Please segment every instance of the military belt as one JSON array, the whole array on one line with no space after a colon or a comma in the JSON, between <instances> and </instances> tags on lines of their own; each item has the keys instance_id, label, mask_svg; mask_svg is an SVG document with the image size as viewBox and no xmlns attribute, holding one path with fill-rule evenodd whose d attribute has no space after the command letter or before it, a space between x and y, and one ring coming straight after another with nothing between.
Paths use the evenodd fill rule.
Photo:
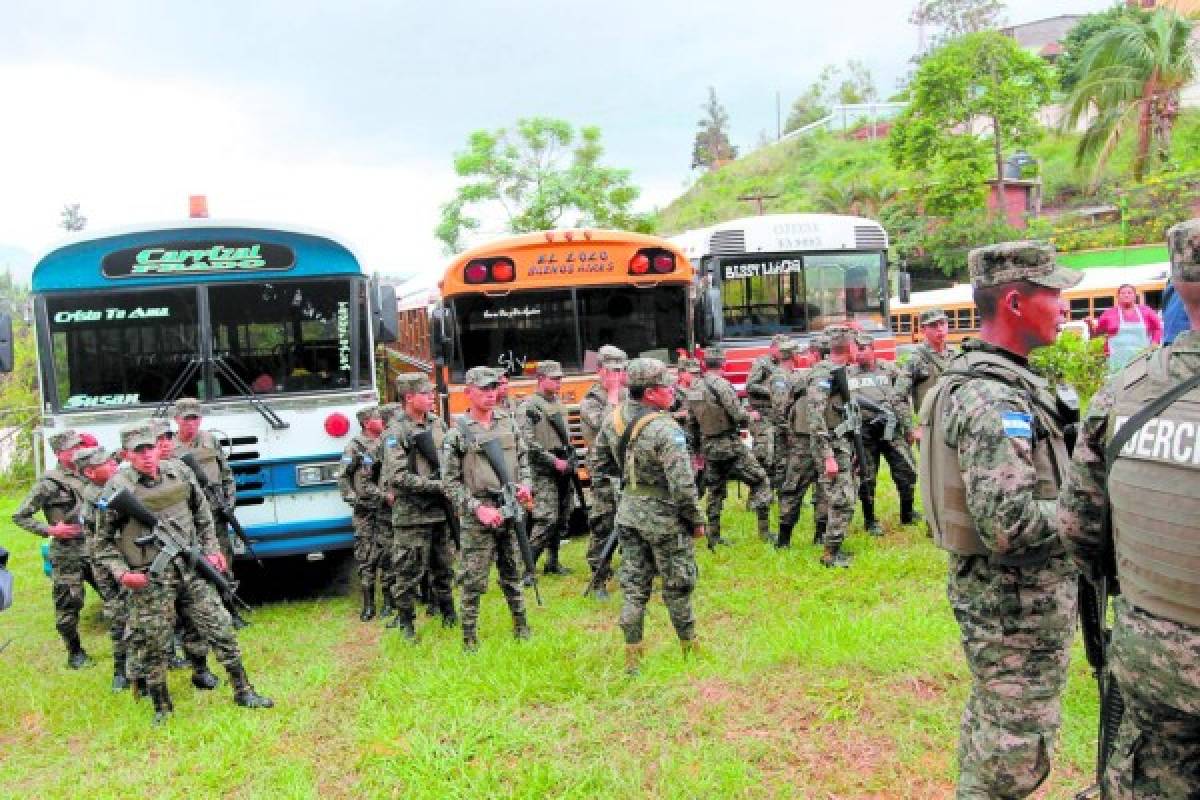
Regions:
<instances>
[{"instance_id":1,"label":"military belt","mask_svg":"<svg viewBox=\"0 0 1200 800\"><path fill-rule=\"evenodd\" d=\"M636 484L638 485L627 485L623 488L622 493L628 495L633 496L652 497L665 500L669 500L669 495L666 489L658 486L652 485Z\"/></svg>"}]
</instances>

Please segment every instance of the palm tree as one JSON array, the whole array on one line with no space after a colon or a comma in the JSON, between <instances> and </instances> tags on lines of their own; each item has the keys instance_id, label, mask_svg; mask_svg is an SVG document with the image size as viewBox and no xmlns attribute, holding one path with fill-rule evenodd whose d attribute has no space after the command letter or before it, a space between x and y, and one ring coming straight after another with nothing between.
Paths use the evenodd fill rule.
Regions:
<instances>
[{"instance_id":1,"label":"palm tree","mask_svg":"<svg viewBox=\"0 0 1200 800\"><path fill-rule=\"evenodd\" d=\"M853 179L844 182L834 181L822 184L815 195L815 200L819 210L829 213L859 215L874 219L878 219L882 210L898 199L898 190L876 176L864 181Z\"/></svg>"},{"instance_id":2,"label":"palm tree","mask_svg":"<svg viewBox=\"0 0 1200 800\"><path fill-rule=\"evenodd\" d=\"M1094 114L1076 149L1076 166L1094 160L1097 177L1124 135L1133 128L1138 135L1133 167L1136 180L1142 178L1152 157L1161 163L1168 158L1172 126L1178 113L1180 91L1194 80L1196 73L1196 56L1189 41L1194 21L1168 8L1160 8L1150 15L1130 16L1094 36L1087 45L1081 61L1079 82L1067 98L1063 129L1072 131L1080 121Z\"/></svg>"}]
</instances>

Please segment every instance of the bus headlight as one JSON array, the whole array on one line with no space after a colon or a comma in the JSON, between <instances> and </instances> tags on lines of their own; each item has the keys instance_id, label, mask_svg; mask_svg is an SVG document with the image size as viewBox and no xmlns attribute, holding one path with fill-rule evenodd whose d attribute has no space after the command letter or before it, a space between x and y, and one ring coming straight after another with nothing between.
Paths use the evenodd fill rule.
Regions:
<instances>
[{"instance_id":1,"label":"bus headlight","mask_svg":"<svg viewBox=\"0 0 1200 800\"><path fill-rule=\"evenodd\" d=\"M341 466L340 462L326 462L328 463L305 464L296 467L296 484L301 487L336 483Z\"/></svg>"}]
</instances>

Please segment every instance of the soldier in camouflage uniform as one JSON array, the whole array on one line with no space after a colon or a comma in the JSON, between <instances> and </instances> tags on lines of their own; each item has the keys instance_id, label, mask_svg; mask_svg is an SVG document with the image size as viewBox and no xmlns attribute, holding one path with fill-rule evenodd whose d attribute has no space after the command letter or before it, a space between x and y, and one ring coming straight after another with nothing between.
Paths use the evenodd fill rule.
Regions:
<instances>
[{"instance_id":1,"label":"soldier in camouflage uniform","mask_svg":"<svg viewBox=\"0 0 1200 800\"><path fill-rule=\"evenodd\" d=\"M776 418L780 441L785 454L783 463L784 475L779 492L780 514L780 530L774 545L779 549L790 548L792 533L798 521L805 494L810 486L816 488L817 472L813 458L808 423L806 400L809 379L813 366L820 358L819 350L812 344L805 351L794 355L791 368L781 382L777 381L772 390L772 410Z\"/></svg>"},{"instance_id":2,"label":"soldier in camouflage uniform","mask_svg":"<svg viewBox=\"0 0 1200 800\"><path fill-rule=\"evenodd\" d=\"M536 388L519 407L516 417L528 447L535 501L530 539L535 565L542 552L548 552L544 574L565 575L571 572L559 562L559 551L573 505L573 488L568 475L567 448L572 447L567 430L566 413L559 400L563 374L560 363L543 359L536 367ZM566 439L561 436L551 419L558 419Z\"/></svg>"},{"instance_id":3,"label":"soldier in camouflage uniform","mask_svg":"<svg viewBox=\"0 0 1200 800\"><path fill-rule=\"evenodd\" d=\"M697 490L703 492L703 457L701 453L702 436L692 416L688 402L688 393L704 372L699 360L691 357L683 357L679 359L676 380L673 390L675 396L671 410L672 415L686 435L689 452L692 457L693 470L696 476Z\"/></svg>"},{"instance_id":4,"label":"soldier in camouflage uniform","mask_svg":"<svg viewBox=\"0 0 1200 800\"><path fill-rule=\"evenodd\" d=\"M233 508L236 504L236 482L224 451L214 434L200 428L203 419L201 405L197 399L184 397L175 402L173 413L178 430L174 445L177 458L189 451L193 454L207 478L212 491L219 492L227 508ZM225 521L214 518L214 531L227 563L233 565L233 555L231 534Z\"/></svg>"},{"instance_id":5,"label":"soldier in camouflage uniform","mask_svg":"<svg viewBox=\"0 0 1200 800\"><path fill-rule=\"evenodd\" d=\"M40 476L12 517L15 524L41 537L51 539L49 554L52 571L52 594L56 617L56 628L68 651L67 666L73 670L91 666L94 662L82 647L78 631L79 616L84 604L84 581L88 566L88 550L83 532L82 520L84 480L72 465L72 459L82 443L79 435L72 428L50 434L48 441L59 463ZM34 517L40 510L46 522L39 522Z\"/></svg>"},{"instance_id":6,"label":"soldier in camouflage uniform","mask_svg":"<svg viewBox=\"0 0 1200 800\"><path fill-rule=\"evenodd\" d=\"M911 396L913 410L919 411L925 396L934 385L958 350L947 343L948 321L945 312L940 308L931 308L922 312L919 317L919 323L924 339L912 352L900 371L899 379L896 383L896 392Z\"/></svg>"},{"instance_id":7,"label":"soldier in camouflage uniform","mask_svg":"<svg viewBox=\"0 0 1200 800\"><path fill-rule=\"evenodd\" d=\"M619 490L619 486L606 478L597 480L591 449L600 428L610 412L629 397L626 382L626 369L628 358L625 352L613 345L604 345L599 350L598 380L588 390L580 404L581 433L589 449L587 457L588 472L592 476L590 516L591 535L586 556L596 586L595 595L598 600L608 599L607 583L612 571L611 560L601 563L602 548L613 530Z\"/></svg>"},{"instance_id":8,"label":"soldier in camouflage uniform","mask_svg":"<svg viewBox=\"0 0 1200 800\"><path fill-rule=\"evenodd\" d=\"M498 371L487 367L475 367L467 371L464 382L470 409L451 426L442 445L443 488L458 511L462 553L462 619L464 650L472 652L478 649L477 626L481 596L486 591L492 562L496 563L500 586L512 615L515 638L527 640L530 636L522 590L516 534L499 510L498 495L504 486L483 453L483 444L492 440L499 440L510 479L517 484L517 497L527 507L533 504L527 446L512 416L494 414L499 380Z\"/></svg>"},{"instance_id":9,"label":"soldier in camouflage uniform","mask_svg":"<svg viewBox=\"0 0 1200 800\"><path fill-rule=\"evenodd\" d=\"M156 539L142 546L138 540L152 531L108 508L99 520L96 543L97 557L129 592L129 622L133 640L131 645L137 654L155 710L155 723L164 721L173 709L166 682L166 651L174 626L177 603L190 614L228 672L237 705L253 708L272 707L273 701L256 693L248 680L231 620L213 586L200 577L184 553L173 557L157 575L150 572L162 550ZM189 471L173 460L160 465L154 431L149 423L140 423L121 428L121 445L129 455L130 466L119 470L103 490L107 499L126 489L162 520L176 526L177 534L200 549L205 559L222 572L227 566L213 532L212 517L203 492Z\"/></svg>"},{"instance_id":10,"label":"soldier in camouflage uniform","mask_svg":"<svg viewBox=\"0 0 1200 800\"><path fill-rule=\"evenodd\" d=\"M816 366L809 377L805 402L813 462L817 469L820 495L817 499L817 533L825 547L820 562L827 567L849 567L849 557L841 550L852 518L858 493L859 472L865 466L856 464L853 434L848 428L843 401L833 393L833 371L837 368L845 368L849 384L858 374L856 332L845 325L833 325L825 329L830 341L830 357Z\"/></svg>"},{"instance_id":11,"label":"soldier in camouflage uniform","mask_svg":"<svg viewBox=\"0 0 1200 800\"><path fill-rule=\"evenodd\" d=\"M95 584L103 600L105 618L108 623L113 646L114 665L112 687L115 692L128 689L126 629L128 618L127 593L107 567L96 559L96 540L100 515L95 502L101 497L101 489L118 471L118 463L102 447L84 447L75 452L73 462L75 467L85 479L82 489L85 544Z\"/></svg>"},{"instance_id":12,"label":"soldier in camouflage uniform","mask_svg":"<svg viewBox=\"0 0 1200 800\"><path fill-rule=\"evenodd\" d=\"M375 585L377 573L383 573L385 604L390 606L390 600L386 595L389 582L381 549L385 536L380 530L388 511L383 505L379 487L380 455L379 451L380 435L383 429L382 417L377 407L358 409L357 416L361 431L344 449L338 484L342 499L353 508L352 520L354 529L354 557L358 566L363 604L360 619L365 622L375 617Z\"/></svg>"},{"instance_id":13,"label":"soldier in camouflage uniform","mask_svg":"<svg viewBox=\"0 0 1200 800\"><path fill-rule=\"evenodd\" d=\"M457 624L452 588L455 547L446 512L446 495L443 488L438 454L448 428L433 412L434 388L426 375L413 373L396 379L397 394L402 400L401 411L383 434L381 486L391 503L393 538L392 562L395 570L395 618L387 626L399 628L407 640L415 641L415 606L421 582L427 577L434 606L438 609L445 627ZM426 452L418 442L428 437L430 452Z\"/></svg>"},{"instance_id":14,"label":"soldier in camouflage uniform","mask_svg":"<svg viewBox=\"0 0 1200 800\"><path fill-rule=\"evenodd\" d=\"M772 498L772 490L767 474L740 438L738 427L747 425L759 413L743 409L734 387L719 373L724 361L724 352L718 347L710 347L705 353L706 373L694 385L689 394L689 406L702 434L702 455L704 459L707 521L706 531L710 548L727 542L721 537L721 514L730 480L740 480L751 488L749 506L756 513L759 537L766 541L772 537L768 529L768 516Z\"/></svg>"},{"instance_id":15,"label":"soldier in camouflage uniform","mask_svg":"<svg viewBox=\"0 0 1200 800\"><path fill-rule=\"evenodd\" d=\"M643 623L655 576L662 575L664 602L686 657L694 650L695 620L690 600L697 578L693 539L705 536L685 434L667 412L674 398L663 362L652 358L638 358L630 362L628 372L632 397L607 419L594 445L599 473L624 483L617 514L617 529L623 558L619 574L624 600L620 621L626 644L626 672L637 673L643 652Z\"/></svg>"},{"instance_id":16,"label":"soldier in camouflage uniform","mask_svg":"<svg viewBox=\"0 0 1200 800\"><path fill-rule=\"evenodd\" d=\"M1122 594L1114 599L1115 615L1108 661L1126 706L1103 779L1105 798L1200 798L1200 528L1197 513L1200 393L1195 385L1200 369L1200 218L1171 227L1166 235L1172 263L1171 282L1182 300L1194 330L1180 334L1171 345L1140 357L1115 376L1091 401L1059 499L1058 520L1068 551L1084 574L1096 579L1107 573L1102 552L1111 552ZM1190 382L1193 388L1158 410L1130 436L1110 464L1105 456L1114 436L1130 419L1170 390ZM1105 518L1111 518L1112 534L1106 531Z\"/></svg>"},{"instance_id":17,"label":"soldier in camouflage uniform","mask_svg":"<svg viewBox=\"0 0 1200 800\"><path fill-rule=\"evenodd\" d=\"M877 359L874 349L874 340L869 334L861 333L857 337L859 373L851 388L859 398L882 408L886 413L879 413L863 407L863 442L869 463L864 466L859 495L863 510L864 528L870 535L880 536L883 532L875 516L876 478L881 457L887 461L899 496L901 525L910 525L920 520L914 509L914 499L916 483L915 463L909 446L912 435L913 414L907 395L896 391L895 386L899 378L899 369L891 362Z\"/></svg>"},{"instance_id":18,"label":"soldier in camouflage uniform","mask_svg":"<svg viewBox=\"0 0 1200 800\"><path fill-rule=\"evenodd\" d=\"M1082 274L1057 267L1053 246L1033 242L1016 242L975 249L967 256L975 300L982 322L980 341L968 343L924 401L920 422L924 430L919 475L926 513L936 543L950 552L947 595L959 626L964 652L973 680L960 728L958 798L1018 798L1030 795L1046 778L1061 718L1061 701L1075 626L1077 575L1061 544L1056 517L1057 496L1068 458L1063 433L1064 418L1045 381L1028 369L1027 353L1056 339L1060 320L1056 311L1061 290L1077 284Z\"/></svg>"},{"instance_id":19,"label":"soldier in camouflage uniform","mask_svg":"<svg viewBox=\"0 0 1200 800\"><path fill-rule=\"evenodd\" d=\"M775 420L772 413L771 386L783 370L783 363L790 360L795 351L795 344L786 334L776 334L771 340L768 353L756 358L750 368L746 383L746 395L750 408L758 413L757 419L751 419L749 428L753 444L753 453L770 478L772 487L778 491L783 475L783 463L785 459Z\"/></svg>"}]
</instances>

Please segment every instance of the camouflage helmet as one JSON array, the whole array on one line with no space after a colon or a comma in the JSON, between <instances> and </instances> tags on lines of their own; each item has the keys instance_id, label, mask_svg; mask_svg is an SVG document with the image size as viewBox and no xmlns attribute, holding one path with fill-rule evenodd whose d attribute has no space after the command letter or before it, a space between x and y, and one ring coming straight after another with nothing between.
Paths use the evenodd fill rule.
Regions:
<instances>
[{"instance_id":1,"label":"camouflage helmet","mask_svg":"<svg viewBox=\"0 0 1200 800\"><path fill-rule=\"evenodd\" d=\"M782 341L776 344L776 345L781 356L790 357L798 351L799 347L797 342L789 337L785 337ZM775 344L774 339L772 344Z\"/></svg>"},{"instance_id":2,"label":"camouflage helmet","mask_svg":"<svg viewBox=\"0 0 1200 800\"><path fill-rule=\"evenodd\" d=\"M1167 232L1166 238L1171 262L1171 280L1183 282L1200 281L1200 218L1194 218L1171 227Z\"/></svg>"},{"instance_id":3,"label":"camouflage helmet","mask_svg":"<svg viewBox=\"0 0 1200 800\"><path fill-rule=\"evenodd\" d=\"M102 447L86 447L81 449L75 454L74 461L74 465L80 470L90 467L98 467L113 459L112 455Z\"/></svg>"},{"instance_id":4,"label":"camouflage helmet","mask_svg":"<svg viewBox=\"0 0 1200 800\"><path fill-rule=\"evenodd\" d=\"M492 388L498 386L502 372L493 368L482 366L478 366L472 368L467 371L464 379L466 385L484 388Z\"/></svg>"},{"instance_id":5,"label":"camouflage helmet","mask_svg":"<svg viewBox=\"0 0 1200 800\"><path fill-rule=\"evenodd\" d=\"M141 446L155 447L157 443L157 437L152 421L145 421L128 424L120 428L119 433L122 450L132 451Z\"/></svg>"},{"instance_id":6,"label":"camouflage helmet","mask_svg":"<svg viewBox=\"0 0 1200 800\"><path fill-rule=\"evenodd\" d=\"M356 411L356 417L360 427L364 427L368 420L372 418L378 418L382 419L382 412L379 406L367 406Z\"/></svg>"},{"instance_id":7,"label":"camouflage helmet","mask_svg":"<svg viewBox=\"0 0 1200 800\"><path fill-rule=\"evenodd\" d=\"M638 357L629 362L627 369L628 381L631 388L639 387L644 388L669 385L670 381L666 366L660 359L645 357Z\"/></svg>"},{"instance_id":8,"label":"camouflage helmet","mask_svg":"<svg viewBox=\"0 0 1200 800\"><path fill-rule=\"evenodd\" d=\"M1055 246L1047 242L1029 241L1016 241L996 244L971 250L968 255L968 265L973 289L979 289L1023 281L1027 281L1052 289L1066 289L1077 285L1082 279L1084 273L1057 266Z\"/></svg>"},{"instance_id":9,"label":"camouflage helmet","mask_svg":"<svg viewBox=\"0 0 1200 800\"><path fill-rule=\"evenodd\" d=\"M411 394L432 391L433 385L428 376L423 373L405 373L398 376L395 380L396 393L401 397Z\"/></svg>"},{"instance_id":10,"label":"camouflage helmet","mask_svg":"<svg viewBox=\"0 0 1200 800\"><path fill-rule=\"evenodd\" d=\"M185 397L177 400L173 407L173 417L199 417L203 416L201 404L196 398Z\"/></svg>"},{"instance_id":11,"label":"camouflage helmet","mask_svg":"<svg viewBox=\"0 0 1200 800\"><path fill-rule=\"evenodd\" d=\"M623 368L627 366L629 359L625 351L613 345L604 345L597 351L597 355L599 362L599 366L606 368Z\"/></svg>"},{"instance_id":12,"label":"camouflage helmet","mask_svg":"<svg viewBox=\"0 0 1200 800\"><path fill-rule=\"evenodd\" d=\"M725 354L723 349L719 345L714 345L705 349L703 353L704 362L707 366L714 367L719 367L725 363Z\"/></svg>"},{"instance_id":13,"label":"camouflage helmet","mask_svg":"<svg viewBox=\"0 0 1200 800\"><path fill-rule=\"evenodd\" d=\"M561 365L558 361L550 360L544 360L537 363L535 370L535 375L539 378L564 378L564 373Z\"/></svg>"},{"instance_id":14,"label":"camouflage helmet","mask_svg":"<svg viewBox=\"0 0 1200 800\"><path fill-rule=\"evenodd\" d=\"M938 322L947 320L947 316L944 310L939 307L926 309L919 314L919 325L923 327L927 325L934 324Z\"/></svg>"},{"instance_id":15,"label":"camouflage helmet","mask_svg":"<svg viewBox=\"0 0 1200 800\"><path fill-rule=\"evenodd\" d=\"M48 443L53 452L57 453L80 446L82 442L80 435L73 429L68 428L64 430L50 434L47 438Z\"/></svg>"}]
</instances>

